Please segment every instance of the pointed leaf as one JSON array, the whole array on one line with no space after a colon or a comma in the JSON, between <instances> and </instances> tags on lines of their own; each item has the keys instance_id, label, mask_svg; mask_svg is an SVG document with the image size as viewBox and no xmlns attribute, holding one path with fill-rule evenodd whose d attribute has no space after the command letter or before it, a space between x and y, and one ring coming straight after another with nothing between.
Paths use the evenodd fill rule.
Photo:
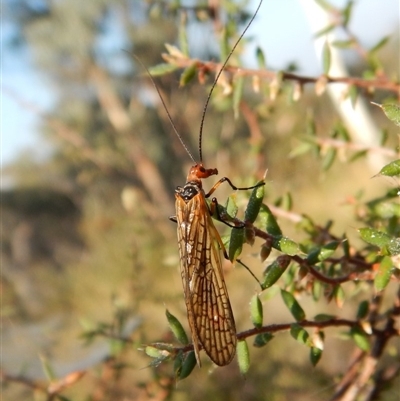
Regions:
<instances>
[{"instance_id":1,"label":"pointed leaf","mask_svg":"<svg viewBox=\"0 0 400 401\"><path fill-rule=\"evenodd\" d=\"M182 87L189 83L196 75L197 69L197 65L198 64L194 63L189 66L190 67L185 68L181 75L180 80L180 84L179 82L180 87Z\"/></svg>"},{"instance_id":2,"label":"pointed leaf","mask_svg":"<svg viewBox=\"0 0 400 401\"><path fill-rule=\"evenodd\" d=\"M389 103L382 105L377 103L371 102L373 104L381 108L384 112L388 119L394 123L395 125L400 126L400 106L396 104Z\"/></svg>"},{"instance_id":3,"label":"pointed leaf","mask_svg":"<svg viewBox=\"0 0 400 401\"><path fill-rule=\"evenodd\" d=\"M381 232L371 228L362 228L358 230L362 239L366 242L372 245L379 246L377 247L382 248L390 243L391 239L391 237L387 234L383 232Z\"/></svg>"},{"instance_id":4,"label":"pointed leaf","mask_svg":"<svg viewBox=\"0 0 400 401\"><path fill-rule=\"evenodd\" d=\"M178 319L167 310L166 311L166 316L170 327L172 332L177 340L182 344L185 345L189 344L189 341L186 333Z\"/></svg>"},{"instance_id":5,"label":"pointed leaf","mask_svg":"<svg viewBox=\"0 0 400 401\"><path fill-rule=\"evenodd\" d=\"M160 76L165 75L174 71L178 69L178 67L174 65L165 63L162 63L155 66L149 68L149 71L152 76Z\"/></svg>"},{"instance_id":6,"label":"pointed leaf","mask_svg":"<svg viewBox=\"0 0 400 401\"><path fill-rule=\"evenodd\" d=\"M379 173L380 175L389 176L396 176L400 175L400 159L399 159L390 163L382 168Z\"/></svg>"},{"instance_id":7,"label":"pointed leaf","mask_svg":"<svg viewBox=\"0 0 400 401\"><path fill-rule=\"evenodd\" d=\"M322 356L323 350L320 349L316 347L311 347L310 350L310 360L313 366L316 366Z\"/></svg>"}]
</instances>

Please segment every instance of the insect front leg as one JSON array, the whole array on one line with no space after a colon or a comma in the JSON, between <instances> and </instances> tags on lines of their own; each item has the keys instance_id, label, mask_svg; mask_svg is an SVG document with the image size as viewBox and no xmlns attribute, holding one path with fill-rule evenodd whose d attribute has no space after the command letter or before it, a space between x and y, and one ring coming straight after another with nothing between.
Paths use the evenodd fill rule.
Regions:
<instances>
[{"instance_id":1,"label":"insect front leg","mask_svg":"<svg viewBox=\"0 0 400 401\"><path fill-rule=\"evenodd\" d=\"M236 187L231 181L228 177L222 177L219 181L214 184L214 185L206 195L205 193L205 197L207 198L210 197L213 192L224 182L228 182L228 183L234 191L235 190L247 190L256 188L266 184L263 182L261 182L253 186L247 187Z\"/></svg>"}]
</instances>

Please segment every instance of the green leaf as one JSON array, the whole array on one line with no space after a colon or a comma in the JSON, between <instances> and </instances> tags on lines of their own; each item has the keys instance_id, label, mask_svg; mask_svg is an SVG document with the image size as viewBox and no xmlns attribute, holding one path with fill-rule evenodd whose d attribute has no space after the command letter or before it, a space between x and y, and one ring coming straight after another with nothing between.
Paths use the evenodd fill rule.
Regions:
<instances>
[{"instance_id":1,"label":"green leaf","mask_svg":"<svg viewBox=\"0 0 400 401\"><path fill-rule=\"evenodd\" d=\"M179 376L179 380L182 380L189 376L193 370L197 363L194 351L189 351L186 355L182 364L182 368L181 368Z\"/></svg>"},{"instance_id":2,"label":"green leaf","mask_svg":"<svg viewBox=\"0 0 400 401\"><path fill-rule=\"evenodd\" d=\"M396 104L391 103L387 103L383 105L377 103L371 102L373 104L381 108L384 112L387 118L395 124L395 125L400 126L400 106Z\"/></svg>"},{"instance_id":3,"label":"green leaf","mask_svg":"<svg viewBox=\"0 0 400 401\"><path fill-rule=\"evenodd\" d=\"M254 340L253 346L259 348L264 346L270 341L274 338L273 334L268 332L266 333L262 333L257 335Z\"/></svg>"},{"instance_id":4,"label":"green leaf","mask_svg":"<svg viewBox=\"0 0 400 401\"><path fill-rule=\"evenodd\" d=\"M319 301L320 298L322 293L322 286L320 281L318 280L314 280L312 284L312 295L313 299L315 302Z\"/></svg>"},{"instance_id":5,"label":"green leaf","mask_svg":"<svg viewBox=\"0 0 400 401\"><path fill-rule=\"evenodd\" d=\"M346 5L342 12L343 21L342 24L345 27L347 27L351 18L352 9L353 9L354 2L353 0L349 0Z\"/></svg>"},{"instance_id":6,"label":"green leaf","mask_svg":"<svg viewBox=\"0 0 400 401\"><path fill-rule=\"evenodd\" d=\"M274 247L287 255L292 256L296 255L299 251L299 247L297 243L287 237L281 236L282 237L275 238L273 242Z\"/></svg>"},{"instance_id":7,"label":"green leaf","mask_svg":"<svg viewBox=\"0 0 400 401\"><path fill-rule=\"evenodd\" d=\"M242 228L233 228L231 231L230 239L229 243L228 254L230 261L233 262L238 258L242 251L243 245L245 241L245 230Z\"/></svg>"},{"instance_id":8,"label":"green leaf","mask_svg":"<svg viewBox=\"0 0 400 401\"><path fill-rule=\"evenodd\" d=\"M152 76L160 76L165 75L174 71L178 69L178 67L174 65L165 63L162 63L155 66L149 68L149 71Z\"/></svg>"},{"instance_id":9,"label":"green leaf","mask_svg":"<svg viewBox=\"0 0 400 401\"><path fill-rule=\"evenodd\" d=\"M336 285L333 291L333 297L337 306L340 308L342 308L345 301L345 293L341 285Z\"/></svg>"},{"instance_id":10,"label":"green leaf","mask_svg":"<svg viewBox=\"0 0 400 401\"><path fill-rule=\"evenodd\" d=\"M321 262L332 256L336 250L340 243L340 241L333 241L321 247L317 248L313 248L308 254L306 259L308 263L308 264L313 265L319 262Z\"/></svg>"},{"instance_id":11,"label":"green leaf","mask_svg":"<svg viewBox=\"0 0 400 401\"><path fill-rule=\"evenodd\" d=\"M377 247L382 248L390 243L391 239L391 237L387 234L376 230L371 228L362 228L358 230L362 239L366 242L372 245L379 246Z\"/></svg>"},{"instance_id":12,"label":"green leaf","mask_svg":"<svg viewBox=\"0 0 400 401\"><path fill-rule=\"evenodd\" d=\"M264 53L260 47L257 47L256 52L256 56L258 65L258 69L266 69L266 61Z\"/></svg>"},{"instance_id":13,"label":"green leaf","mask_svg":"<svg viewBox=\"0 0 400 401\"><path fill-rule=\"evenodd\" d=\"M232 194L227 198L225 209L227 209L225 211L230 217L235 218L237 215L239 209L236 202L236 193Z\"/></svg>"},{"instance_id":14,"label":"green leaf","mask_svg":"<svg viewBox=\"0 0 400 401\"><path fill-rule=\"evenodd\" d=\"M359 303L357 314L357 319L364 319L367 317L369 310L369 302L366 300L363 301Z\"/></svg>"},{"instance_id":15,"label":"green leaf","mask_svg":"<svg viewBox=\"0 0 400 401\"><path fill-rule=\"evenodd\" d=\"M332 46L343 49L347 49L353 47L355 43L356 42L352 39L348 40L346 40L340 41L342 40L333 41L331 44Z\"/></svg>"},{"instance_id":16,"label":"green leaf","mask_svg":"<svg viewBox=\"0 0 400 401\"><path fill-rule=\"evenodd\" d=\"M376 290L379 291L383 290L386 287L390 280L391 275L393 271L393 264L392 259L388 256L384 256L381 261L379 267L379 268L374 280L374 285Z\"/></svg>"},{"instance_id":17,"label":"green leaf","mask_svg":"<svg viewBox=\"0 0 400 401\"><path fill-rule=\"evenodd\" d=\"M234 79L233 104L234 117L236 120L239 116L239 111L240 103L242 98L244 85L244 78L243 76L239 76Z\"/></svg>"},{"instance_id":18,"label":"green leaf","mask_svg":"<svg viewBox=\"0 0 400 401\"><path fill-rule=\"evenodd\" d=\"M268 234L279 236L281 236L282 232L276 220L268 206L264 204L262 204L260 208L260 213L259 213L261 221L261 225L264 227Z\"/></svg>"},{"instance_id":19,"label":"green leaf","mask_svg":"<svg viewBox=\"0 0 400 401\"><path fill-rule=\"evenodd\" d=\"M324 10L330 13L336 10L334 6L327 1L325 0L315 0L316 3Z\"/></svg>"},{"instance_id":20,"label":"green leaf","mask_svg":"<svg viewBox=\"0 0 400 401\"><path fill-rule=\"evenodd\" d=\"M321 37L321 36L325 35L333 30L336 26L334 23L332 23L323 28L317 32L315 33L314 37L317 38Z\"/></svg>"},{"instance_id":21,"label":"green leaf","mask_svg":"<svg viewBox=\"0 0 400 401\"><path fill-rule=\"evenodd\" d=\"M184 86L190 82L196 75L197 69L197 65L198 64L194 63L189 66L190 67L185 68L181 75L179 84L181 87Z\"/></svg>"},{"instance_id":22,"label":"green leaf","mask_svg":"<svg viewBox=\"0 0 400 401\"><path fill-rule=\"evenodd\" d=\"M328 169L332 166L337 154L337 150L333 147L328 149L322 160L322 169L325 171L330 170Z\"/></svg>"},{"instance_id":23,"label":"green leaf","mask_svg":"<svg viewBox=\"0 0 400 401\"><path fill-rule=\"evenodd\" d=\"M287 307L296 321L300 321L304 320L306 316L304 311L301 307L300 305L291 293L284 290L281 290L281 294L284 302Z\"/></svg>"},{"instance_id":24,"label":"green leaf","mask_svg":"<svg viewBox=\"0 0 400 401\"><path fill-rule=\"evenodd\" d=\"M297 324L292 324L290 329L290 333L292 337L302 344L309 346L310 344L310 338L308 333L304 328Z\"/></svg>"},{"instance_id":25,"label":"green leaf","mask_svg":"<svg viewBox=\"0 0 400 401\"><path fill-rule=\"evenodd\" d=\"M390 36L386 36L379 40L377 44L376 44L369 50L369 54L375 53L376 52L380 49L387 43L390 38Z\"/></svg>"},{"instance_id":26,"label":"green leaf","mask_svg":"<svg viewBox=\"0 0 400 401\"><path fill-rule=\"evenodd\" d=\"M310 360L313 366L316 366L322 356L323 350L320 349L316 347L311 347L310 350Z\"/></svg>"},{"instance_id":27,"label":"green leaf","mask_svg":"<svg viewBox=\"0 0 400 401\"><path fill-rule=\"evenodd\" d=\"M387 249L389 252L389 254L393 256L398 255L400 254L400 238L392 238L389 243L387 247Z\"/></svg>"},{"instance_id":28,"label":"green leaf","mask_svg":"<svg viewBox=\"0 0 400 401\"><path fill-rule=\"evenodd\" d=\"M166 316L170 327L172 332L177 340L182 344L185 345L189 344L189 341L186 333L178 319L167 310L166 311Z\"/></svg>"},{"instance_id":29,"label":"green leaf","mask_svg":"<svg viewBox=\"0 0 400 401\"><path fill-rule=\"evenodd\" d=\"M279 279L286 269L290 263L291 258L286 255L281 255L271 264L267 266L264 272L264 279L261 285L262 289L266 289L272 286Z\"/></svg>"},{"instance_id":30,"label":"green leaf","mask_svg":"<svg viewBox=\"0 0 400 401\"><path fill-rule=\"evenodd\" d=\"M181 13L181 19L179 27L179 42L180 48L182 52L185 56L189 56L189 49L187 33L187 28L186 30L187 22L187 16L185 13Z\"/></svg>"},{"instance_id":31,"label":"green leaf","mask_svg":"<svg viewBox=\"0 0 400 401\"><path fill-rule=\"evenodd\" d=\"M331 64L331 52L329 43L326 41L323 48L322 61L323 59L323 71L325 75L328 75L329 73L330 68Z\"/></svg>"},{"instance_id":32,"label":"green leaf","mask_svg":"<svg viewBox=\"0 0 400 401\"><path fill-rule=\"evenodd\" d=\"M250 309L251 319L254 326L258 328L262 327L263 321L263 307L261 302L257 294L255 294L252 298L250 304Z\"/></svg>"},{"instance_id":33,"label":"green leaf","mask_svg":"<svg viewBox=\"0 0 400 401\"><path fill-rule=\"evenodd\" d=\"M239 365L239 369L242 375L244 375L248 372L250 365L250 358L248 345L246 341L244 340L239 340L237 343L237 348L236 348L238 364Z\"/></svg>"},{"instance_id":34,"label":"green leaf","mask_svg":"<svg viewBox=\"0 0 400 401\"><path fill-rule=\"evenodd\" d=\"M315 321L318 322L328 321L336 318L336 316L327 314L317 314L314 318Z\"/></svg>"},{"instance_id":35,"label":"green leaf","mask_svg":"<svg viewBox=\"0 0 400 401\"><path fill-rule=\"evenodd\" d=\"M362 328L358 326L356 326L351 329L350 334L353 339L358 347L362 350L366 352L370 351L370 345L368 336Z\"/></svg>"},{"instance_id":36,"label":"green leaf","mask_svg":"<svg viewBox=\"0 0 400 401\"><path fill-rule=\"evenodd\" d=\"M265 185L260 186L253 189L251 194L249 200L245 213L245 221L248 222L254 223L260 211L261 206L263 201L265 190L264 192Z\"/></svg>"},{"instance_id":37,"label":"green leaf","mask_svg":"<svg viewBox=\"0 0 400 401\"><path fill-rule=\"evenodd\" d=\"M46 377L49 381L54 381L57 377L52 366L51 366L50 362L47 357L43 356L45 355L40 355L40 359L43 371Z\"/></svg>"},{"instance_id":38,"label":"green leaf","mask_svg":"<svg viewBox=\"0 0 400 401\"><path fill-rule=\"evenodd\" d=\"M389 176L396 176L400 175L400 159L399 159L390 163L382 168L379 173L380 175Z\"/></svg>"},{"instance_id":39,"label":"green leaf","mask_svg":"<svg viewBox=\"0 0 400 401\"><path fill-rule=\"evenodd\" d=\"M152 358L159 358L165 356L165 351L160 349L153 346L146 346L145 349L145 354Z\"/></svg>"},{"instance_id":40,"label":"green leaf","mask_svg":"<svg viewBox=\"0 0 400 401\"><path fill-rule=\"evenodd\" d=\"M356 85L350 85L348 89L348 96L350 97L351 103L351 104L354 110L357 101L359 95L359 91Z\"/></svg>"}]
</instances>

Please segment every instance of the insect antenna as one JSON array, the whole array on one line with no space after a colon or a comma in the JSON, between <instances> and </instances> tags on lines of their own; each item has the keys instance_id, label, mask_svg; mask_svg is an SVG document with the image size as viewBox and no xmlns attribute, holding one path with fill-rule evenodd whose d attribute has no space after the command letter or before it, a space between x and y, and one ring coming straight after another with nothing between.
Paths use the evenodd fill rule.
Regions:
<instances>
[{"instance_id":1,"label":"insect antenna","mask_svg":"<svg viewBox=\"0 0 400 401\"><path fill-rule=\"evenodd\" d=\"M218 80L226 66L229 60L236 48L239 43L243 37L254 20L262 4L263 0L260 0L256 10L248 23L238 39L235 43L226 59L218 73L213 83L205 103L200 124L199 137L199 154L200 162L204 161L203 160L202 155L202 143L203 129L207 108L213 92Z\"/></svg>"},{"instance_id":2,"label":"insect antenna","mask_svg":"<svg viewBox=\"0 0 400 401\"><path fill-rule=\"evenodd\" d=\"M175 133L189 156L196 165L197 163L195 159L179 133L173 120L172 117L169 112L160 90L159 89L154 79L149 70L143 63L139 58L137 55L133 54L134 57L141 66L147 73L150 79L152 84L156 90L164 108L166 112L169 121Z\"/></svg>"}]
</instances>

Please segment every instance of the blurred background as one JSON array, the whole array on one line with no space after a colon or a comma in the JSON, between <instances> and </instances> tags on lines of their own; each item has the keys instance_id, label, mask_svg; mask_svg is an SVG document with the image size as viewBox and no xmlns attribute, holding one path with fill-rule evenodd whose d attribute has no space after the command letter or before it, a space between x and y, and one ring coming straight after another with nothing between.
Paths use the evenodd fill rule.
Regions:
<instances>
[{"instance_id":1,"label":"blurred background","mask_svg":"<svg viewBox=\"0 0 400 401\"><path fill-rule=\"evenodd\" d=\"M183 184L191 161L171 128L166 113L144 70L132 58L135 53L147 68L161 63L165 43L177 44L183 15L172 3L131 0L56 1L36 0L4 0L2 7L2 161L2 262L2 369L34 379L44 379L43 361L49 361L57 377L81 369L92 369L69 395L73 400L96 399L144 399L143 390L160 373L147 367L150 359L136 349L144 343L173 340L165 317L166 307L186 325L186 315L179 272L175 225L167 218L174 214L174 188ZM206 115L203 148L204 162L209 168L217 167L221 176L229 176L237 186L252 185L268 168L267 187L269 203L291 192L296 213L304 213L323 224L333 216L339 216L335 227L338 235L356 228L351 206L345 200L361 190L367 198L394 183L370 179L375 173L364 159L347 166L345 176L339 162L326 173L315 174L319 161L309 155L297 158L288 157L306 131L306 116L312 113L318 122L318 132L324 134L339 118L327 94L317 97L310 85L298 102L291 102L283 93L273 102L253 92L250 83L244 94L246 105L258 115L260 135L255 137L245 116L234 118L231 106L217 90ZM251 351L253 366L246 380L241 377L235 364L208 374L212 366L207 365L177 386L173 399L257 399L283 400L295 395L297 400L322 400L333 378L347 362L348 345L332 337L320 365L311 374L307 351L288 341L284 333L269 347ZM248 68L256 68L255 46L265 51L268 69L294 71L305 76L318 76L321 72L304 8L296 0L266 1L234 57ZM355 3L351 27L366 48L387 35L391 38L380 54L388 76L399 70L399 3L395 0L360 0ZM196 159L200 119L212 79L180 88L178 72L157 78L157 84L180 133ZM112 395L101 398L96 391L105 371L95 367L115 353L109 339L98 336L87 346L81 333L97 329L100 323L116 327L123 320L123 334L133 339L124 356L125 372L116 380ZM189 11L196 3L187 1L186 25L191 58L219 60L218 27L214 19ZM246 270L226 265L226 279L239 332L251 327L247 304L258 287ZM291 318L277 297L270 297L264 324L290 322ZM239 32L257 5L253 0L237 6ZM362 59L348 50L345 59L352 76L358 76L364 67ZM256 245L245 250L243 257L259 276L264 268L255 257L259 249ZM3 389L4 399L30 399L23 386L11 385ZM395 132L376 108L371 110L379 127ZM222 187L217 196L222 204L231 191ZM282 221L288 235L296 239L296 229ZM350 305L343 315L355 313ZM167 363L160 371L173 370ZM220 232L225 233L227 227L218 225ZM342 7L344 0L331 2ZM238 194L239 205L245 195ZM330 306L334 315L337 306Z\"/></svg>"}]
</instances>

